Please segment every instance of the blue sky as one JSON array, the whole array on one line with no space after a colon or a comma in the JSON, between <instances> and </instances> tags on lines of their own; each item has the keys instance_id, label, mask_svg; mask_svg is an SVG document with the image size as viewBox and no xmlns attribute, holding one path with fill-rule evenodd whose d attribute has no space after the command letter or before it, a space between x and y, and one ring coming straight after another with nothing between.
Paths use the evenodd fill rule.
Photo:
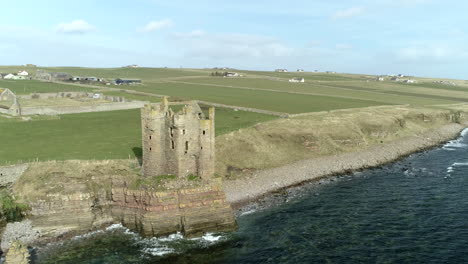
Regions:
<instances>
[{"instance_id":1,"label":"blue sky","mask_svg":"<svg viewBox=\"0 0 468 264\"><path fill-rule=\"evenodd\" d=\"M379 74L401 73L424 76L468 79L468 34L466 13L468 2L449 0L335 0L324 1L302 0L279 1L275 0L200 1L166 0L60 0L24 0L20 2L10 1L1 5L0 26L0 65L16 65L30 63L47 66L117 67L130 64L152 67L191 67L198 68L224 66L244 69L267 70L282 68L341 72Z\"/></svg>"}]
</instances>

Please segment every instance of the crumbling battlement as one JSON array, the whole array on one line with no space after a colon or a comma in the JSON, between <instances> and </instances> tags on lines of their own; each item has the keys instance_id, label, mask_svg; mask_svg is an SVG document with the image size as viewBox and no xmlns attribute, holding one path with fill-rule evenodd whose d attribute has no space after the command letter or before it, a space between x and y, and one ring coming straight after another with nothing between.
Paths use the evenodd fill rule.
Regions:
<instances>
[{"instance_id":1,"label":"crumbling battlement","mask_svg":"<svg viewBox=\"0 0 468 264\"><path fill-rule=\"evenodd\" d=\"M143 153L143 176L176 175L181 178L191 176L198 176L205 180L209 179L214 175L215 155L215 131L214 122L215 112L213 106L209 110L209 116L207 119L196 102L191 102L185 106L182 110L176 113L169 108L169 104L166 97L161 104L146 104L141 113L142 123Z\"/></svg>"}]
</instances>

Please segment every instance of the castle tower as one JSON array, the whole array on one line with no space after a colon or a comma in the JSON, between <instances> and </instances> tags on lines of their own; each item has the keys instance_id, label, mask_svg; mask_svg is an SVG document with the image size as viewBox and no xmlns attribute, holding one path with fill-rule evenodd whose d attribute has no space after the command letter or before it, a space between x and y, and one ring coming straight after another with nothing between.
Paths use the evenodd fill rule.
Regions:
<instances>
[{"instance_id":1,"label":"castle tower","mask_svg":"<svg viewBox=\"0 0 468 264\"><path fill-rule=\"evenodd\" d=\"M142 124L143 158L143 176L171 175L176 175L180 178L184 178L191 175L200 177L203 179L210 179L214 174L215 154L215 147L214 143L215 137L214 119L215 115L214 108L210 108L208 118L206 118L196 102L192 102L187 105L180 111L175 114L170 108L166 97L161 104L153 104L145 105L141 112Z\"/></svg>"}]
</instances>

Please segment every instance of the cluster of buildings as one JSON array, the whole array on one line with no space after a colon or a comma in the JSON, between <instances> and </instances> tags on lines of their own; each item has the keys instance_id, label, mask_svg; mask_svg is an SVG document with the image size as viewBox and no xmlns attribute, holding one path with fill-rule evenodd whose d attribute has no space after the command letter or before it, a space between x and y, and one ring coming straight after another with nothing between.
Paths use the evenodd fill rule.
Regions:
<instances>
[{"instance_id":1,"label":"cluster of buildings","mask_svg":"<svg viewBox=\"0 0 468 264\"><path fill-rule=\"evenodd\" d=\"M391 74L387 75L376 76L376 81L385 81L388 77L390 81L398 82L411 83L416 83L417 81L413 79L412 79L408 76L403 75L405 74L400 74L396 75L394 74ZM408 78L406 79L402 79L406 77Z\"/></svg>"},{"instance_id":2,"label":"cluster of buildings","mask_svg":"<svg viewBox=\"0 0 468 264\"><path fill-rule=\"evenodd\" d=\"M209 75L217 77L241 77L244 76L240 74L235 72L230 72L224 71L225 72L220 71L222 72L215 71L217 72L213 72Z\"/></svg>"},{"instance_id":3,"label":"cluster of buildings","mask_svg":"<svg viewBox=\"0 0 468 264\"><path fill-rule=\"evenodd\" d=\"M29 74L27 71L20 71L17 73L0 73L0 79L21 80L25 80L30 79Z\"/></svg>"},{"instance_id":4,"label":"cluster of buildings","mask_svg":"<svg viewBox=\"0 0 468 264\"><path fill-rule=\"evenodd\" d=\"M104 83L107 85L115 84L113 85L125 85L140 84L143 82L139 79L123 79L119 78L111 81L105 79L92 76L74 76L70 74L62 72L49 72L42 70L38 70L35 76L35 79L45 81L55 81L68 82L91 83Z\"/></svg>"},{"instance_id":5,"label":"cluster of buildings","mask_svg":"<svg viewBox=\"0 0 468 264\"><path fill-rule=\"evenodd\" d=\"M289 71L286 69L275 69L275 72L286 73ZM297 69L297 72L304 72L304 69Z\"/></svg>"}]
</instances>

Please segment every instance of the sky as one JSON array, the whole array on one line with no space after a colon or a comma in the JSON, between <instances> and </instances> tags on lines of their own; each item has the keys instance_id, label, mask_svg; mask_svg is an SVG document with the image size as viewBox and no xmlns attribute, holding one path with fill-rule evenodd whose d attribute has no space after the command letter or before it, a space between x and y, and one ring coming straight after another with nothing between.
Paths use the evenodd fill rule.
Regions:
<instances>
[{"instance_id":1,"label":"sky","mask_svg":"<svg viewBox=\"0 0 468 264\"><path fill-rule=\"evenodd\" d=\"M433 77L468 79L468 17L466 13L468 2L451 0L285 0L247 0L225 1L201 0L195 1L181 0L24 0L22 1L6 1L0 5L0 65L18 65L30 63L43 66L117 67L132 64L148 67L195 68L226 67L255 70L272 70L279 68L373 74L400 74Z\"/></svg>"}]
</instances>

